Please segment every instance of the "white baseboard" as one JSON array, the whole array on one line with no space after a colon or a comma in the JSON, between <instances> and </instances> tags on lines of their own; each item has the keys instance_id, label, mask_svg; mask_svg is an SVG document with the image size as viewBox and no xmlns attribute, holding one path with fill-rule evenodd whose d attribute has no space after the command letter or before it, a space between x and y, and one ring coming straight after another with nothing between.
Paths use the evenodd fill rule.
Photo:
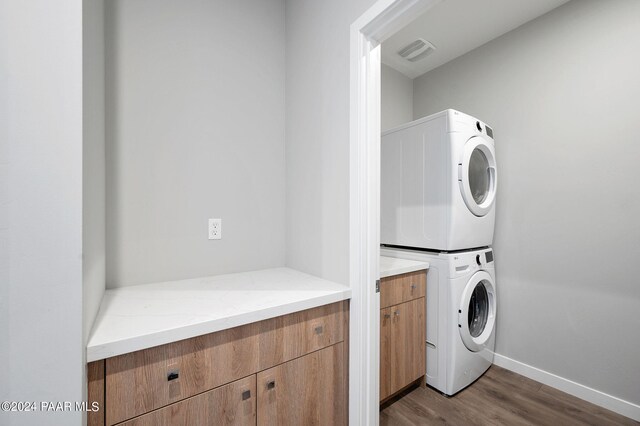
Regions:
<instances>
[{"instance_id":1,"label":"white baseboard","mask_svg":"<svg viewBox=\"0 0 640 426\"><path fill-rule=\"evenodd\" d=\"M640 405L635 404L621 399L556 375L496 353L494 357L494 364L564 392L632 419L636 421L640 421Z\"/></svg>"}]
</instances>

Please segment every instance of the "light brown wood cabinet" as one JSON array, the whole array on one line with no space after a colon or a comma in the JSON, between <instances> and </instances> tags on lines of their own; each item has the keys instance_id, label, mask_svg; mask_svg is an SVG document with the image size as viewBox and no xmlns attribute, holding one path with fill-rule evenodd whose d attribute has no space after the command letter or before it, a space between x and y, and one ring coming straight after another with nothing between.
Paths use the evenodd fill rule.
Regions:
<instances>
[{"instance_id":1,"label":"light brown wood cabinet","mask_svg":"<svg viewBox=\"0 0 640 426\"><path fill-rule=\"evenodd\" d=\"M241 426L256 425L256 376L252 375L248 377L195 396L124 422L122 426L162 426L185 425L200 425Z\"/></svg>"},{"instance_id":2,"label":"light brown wood cabinet","mask_svg":"<svg viewBox=\"0 0 640 426\"><path fill-rule=\"evenodd\" d=\"M230 425L267 424L296 424L294 420L304 419L303 424L346 424L348 341L348 301L343 301L214 333L89 363L90 401L102 401L102 411L88 415L89 425L108 425L124 424L128 426L218 424ZM98 379L104 383L101 396Z\"/></svg>"},{"instance_id":3,"label":"light brown wood cabinet","mask_svg":"<svg viewBox=\"0 0 640 426\"><path fill-rule=\"evenodd\" d=\"M346 410L346 390L344 381L339 379L344 376L343 343L339 343L261 372L257 374L258 392L258 426L333 425L347 425Z\"/></svg>"},{"instance_id":4,"label":"light brown wood cabinet","mask_svg":"<svg viewBox=\"0 0 640 426\"><path fill-rule=\"evenodd\" d=\"M381 309L380 320L380 375L379 379L380 389L380 399L381 401L387 398L391 393L391 386L390 373L392 365L391 358L391 328L392 324L391 315L391 308Z\"/></svg>"},{"instance_id":5,"label":"light brown wood cabinet","mask_svg":"<svg viewBox=\"0 0 640 426\"><path fill-rule=\"evenodd\" d=\"M381 279L380 346L380 402L384 401L417 380L424 377L426 370L426 303L425 299L426 289L426 274L424 270Z\"/></svg>"}]
</instances>

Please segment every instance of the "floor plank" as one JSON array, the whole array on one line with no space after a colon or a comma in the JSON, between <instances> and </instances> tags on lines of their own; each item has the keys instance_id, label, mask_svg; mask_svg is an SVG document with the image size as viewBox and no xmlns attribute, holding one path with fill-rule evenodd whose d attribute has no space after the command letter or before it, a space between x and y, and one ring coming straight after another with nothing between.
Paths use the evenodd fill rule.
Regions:
<instances>
[{"instance_id":1,"label":"floor plank","mask_svg":"<svg viewBox=\"0 0 640 426\"><path fill-rule=\"evenodd\" d=\"M474 384L453 397L446 397L431 388L420 387L406 391L399 397L384 405L380 412L380 426L442 425L503 425L507 426L528 425L599 425L640 425L640 423L510 371L494 365Z\"/></svg>"}]
</instances>

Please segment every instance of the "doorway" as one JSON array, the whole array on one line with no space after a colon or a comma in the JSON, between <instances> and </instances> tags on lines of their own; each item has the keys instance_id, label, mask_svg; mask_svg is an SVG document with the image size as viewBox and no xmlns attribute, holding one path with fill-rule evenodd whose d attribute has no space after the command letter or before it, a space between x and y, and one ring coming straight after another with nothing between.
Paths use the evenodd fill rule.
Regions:
<instances>
[{"instance_id":1,"label":"doorway","mask_svg":"<svg viewBox=\"0 0 640 426\"><path fill-rule=\"evenodd\" d=\"M351 134L350 157L351 183L350 220L352 304L350 400L352 424L378 424L378 409L380 329L379 320L380 299L375 284L379 276L380 234L380 190L381 130L385 130L381 106L381 64L394 62L384 55L383 46L392 46L393 53L404 51L412 59L417 59L424 53L440 61L431 68L405 67L399 63L395 69L413 79L464 54L546 12L533 9L535 4L513 6L508 28L488 24L491 20L473 13L462 14L459 8L448 15L442 15L442 9L453 4L468 10L468 3L436 0L380 0L351 26L351 103L350 114ZM461 181L466 183L461 189L466 208L480 218L495 201L495 154L479 143L469 147L463 169L466 174ZM467 19L475 19L485 23L484 27L498 32L488 32L480 37L457 31L456 38L450 32L447 40L456 42L446 48L438 43L430 43L428 39L414 45L411 40L404 40L405 44L393 45L392 40L419 18L429 16L433 19L429 25L448 26L450 31L456 32L451 22L461 23L462 15ZM506 8L495 3L492 8L484 7L486 13ZM460 44L465 38L478 41L477 45ZM405 123L419 118L411 112ZM549 4L550 9L564 2L559 1L554 5ZM479 170L493 173L475 173ZM443 56L438 56L444 51L448 52Z\"/></svg>"},{"instance_id":2,"label":"doorway","mask_svg":"<svg viewBox=\"0 0 640 426\"><path fill-rule=\"evenodd\" d=\"M351 26L350 45L350 211L350 280L353 293L351 306L349 402L350 410L350 424L379 425L379 317L380 301L376 283L379 277L380 231L379 205L380 179L380 85L381 43L415 18L436 4L441 0L379 0Z\"/></svg>"}]
</instances>

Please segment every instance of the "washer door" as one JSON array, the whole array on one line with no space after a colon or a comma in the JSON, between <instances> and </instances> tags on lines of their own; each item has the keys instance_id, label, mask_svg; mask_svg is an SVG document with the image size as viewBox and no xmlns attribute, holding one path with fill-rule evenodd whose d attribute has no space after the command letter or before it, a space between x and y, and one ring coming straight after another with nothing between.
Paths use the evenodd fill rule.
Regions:
<instances>
[{"instance_id":1,"label":"washer door","mask_svg":"<svg viewBox=\"0 0 640 426\"><path fill-rule=\"evenodd\" d=\"M482 349L491 336L494 330L496 313L496 298L495 285L490 275L485 271L479 271L471 277L462 294L461 304L459 309L458 326L460 335L466 347L470 350L476 352Z\"/></svg>"},{"instance_id":2,"label":"washer door","mask_svg":"<svg viewBox=\"0 0 640 426\"><path fill-rule=\"evenodd\" d=\"M466 205L473 214L477 216L483 216L487 214L491 208L495 200L497 184L497 174L494 148L489 143L487 140L480 136L476 136L469 139L465 144L461 161L458 165L459 170L458 179L461 193Z\"/></svg>"}]
</instances>

